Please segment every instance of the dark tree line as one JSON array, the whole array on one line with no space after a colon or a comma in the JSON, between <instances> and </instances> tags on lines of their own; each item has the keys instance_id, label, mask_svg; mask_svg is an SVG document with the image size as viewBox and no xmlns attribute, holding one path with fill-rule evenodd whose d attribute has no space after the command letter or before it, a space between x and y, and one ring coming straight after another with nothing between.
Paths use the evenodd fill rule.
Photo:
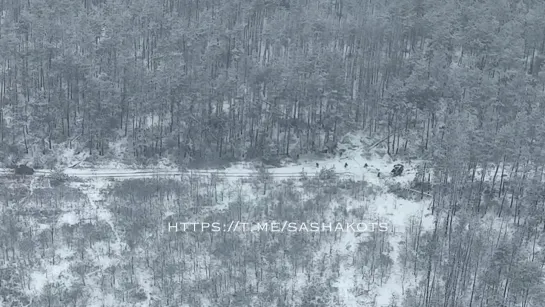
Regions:
<instances>
[{"instance_id":1,"label":"dark tree line","mask_svg":"<svg viewBox=\"0 0 545 307\"><path fill-rule=\"evenodd\" d=\"M544 5L538 1L363 1L187 1L4 1L0 39L1 84L0 89L0 151L12 160L27 154L37 155L46 154L60 143L103 156L120 139L127 138L126 156L134 158L224 159L283 155L321 150L325 144L337 142L345 132L360 130L388 138L383 144L391 155L399 154L417 146L427 153L443 134L456 131L468 137L465 143L487 145L486 152L503 152L506 144L495 141L500 135L526 123L534 127L543 127L543 76L541 72L545 51ZM472 132L455 130L466 127ZM483 148L472 146L479 153Z\"/></svg>"}]
</instances>

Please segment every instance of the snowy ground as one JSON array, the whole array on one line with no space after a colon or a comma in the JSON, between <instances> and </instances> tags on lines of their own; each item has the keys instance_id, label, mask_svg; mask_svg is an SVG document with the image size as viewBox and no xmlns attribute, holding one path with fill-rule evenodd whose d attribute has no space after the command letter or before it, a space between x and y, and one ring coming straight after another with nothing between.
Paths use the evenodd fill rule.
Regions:
<instances>
[{"instance_id":1,"label":"snowy ground","mask_svg":"<svg viewBox=\"0 0 545 307\"><path fill-rule=\"evenodd\" d=\"M417 202L401 199L387 192L387 186L392 183L399 183L406 187L416 174L416 163L409 165L405 164L404 176L391 177L390 172L394 164L399 163L388 156L381 157L375 153L365 153L360 145L353 149L347 149L342 157L337 156L322 160L302 161L298 164L293 163L282 167L268 168L268 171L275 180L281 180L289 178L300 178L303 172L308 176L316 176L322 168L333 169L339 175L357 180L365 180L379 192L374 200L366 203L373 219L390 222L391 230L390 243L394 248L391 254L394 265L391 276L381 288L375 290L373 300L377 306L387 306L393 294L402 298L401 272L397 260L400 241L404 239L404 228L409 218L417 216L422 218L424 228L432 227L432 221L427 215L428 201ZM100 190L111 184L110 177L119 180L136 178L182 176L209 176L213 174L236 181L240 178L259 176L258 170L252 165L247 163L234 165L226 169L210 170L190 170L182 172L174 168L134 169L118 167L95 169L85 169L71 168L61 171L66 175L85 179L81 182L72 182L71 186L80 189L88 196L88 208L81 211L80 216L73 214L64 214L57 223L73 225L83 218L97 218L110 226L116 238L116 243L112 247L113 253L109 259L100 259L105 268L117 261L123 247L110 212L101 205ZM369 298L354 292L356 269L343 262L338 282L339 298L347 307L370 306ZM66 282L70 281L68 261L62 261L53 265L47 265L45 272L35 272L32 276L31 289L34 293L43 291L47 280L58 279L64 275ZM348 231L334 248L347 257L355 252L358 240L355 234ZM101 297L97 292L95 299L96 306L113 306L112 298ZM36 175L51 176L52 171L37 171ZM150 273L143 271L138 274L143 278ZM148 294L152 292L151 287L144 287ZM149 294L147 302L140 306L149 306ZM352 206L360 206L363 204L355 202ZM61 259L68 258L72 255L64 255ZM143 280L139 284L148 285Z\"/></svg>"}]
</instances>

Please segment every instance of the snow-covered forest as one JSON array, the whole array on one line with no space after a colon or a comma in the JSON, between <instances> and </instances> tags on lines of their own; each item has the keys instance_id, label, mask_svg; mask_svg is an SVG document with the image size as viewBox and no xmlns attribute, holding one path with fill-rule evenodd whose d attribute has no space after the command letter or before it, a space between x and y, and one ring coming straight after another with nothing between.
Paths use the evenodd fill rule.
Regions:
<instances>
[{"instance_id":1,"label":"snow-covered forest","mask_svg":"<svg viewBox=\"0 0 545 307\"><path fill-rule=\"evenodd\" d=\"M545 303L545 12L545 1L532 0L85 0L1 0L0 5L0 306L50 307L54 306L319 307L542 307ZM181 222L275 222L388 223L388 231L356 232L169 232L169 223ZM34 168L34 175L13 175L16 164ZM401 176L389 172L398 164L405 165Z\"/></svg>"}]
</instances>

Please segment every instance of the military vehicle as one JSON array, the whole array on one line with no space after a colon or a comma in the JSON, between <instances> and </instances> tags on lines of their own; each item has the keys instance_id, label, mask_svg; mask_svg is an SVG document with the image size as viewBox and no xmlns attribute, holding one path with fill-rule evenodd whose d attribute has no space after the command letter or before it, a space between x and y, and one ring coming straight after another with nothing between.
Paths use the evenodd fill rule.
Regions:
<instances>
[{"instance_id":1,"label":"military vehicle","mask_svg":"<svg viewBox=\"0 0 545 307\"><path fill-rule=\"evenodd\" d=\"M18 165L15 169L15 174L18 175L33 175L34 173L34 169L25 165Z\"/></svg>"},{"instance_id":2,"label":"military vehicle","mask_svg":"<svg viewBox=\"0 0 545 307\"><path fill-rule=\"evenodd\" d=\"M397 165L394 165L394 167L391 172L393 176L400 176L402 173L404 169L403 165L399 164L395 164Z\"/></svg>"}]
</instances>

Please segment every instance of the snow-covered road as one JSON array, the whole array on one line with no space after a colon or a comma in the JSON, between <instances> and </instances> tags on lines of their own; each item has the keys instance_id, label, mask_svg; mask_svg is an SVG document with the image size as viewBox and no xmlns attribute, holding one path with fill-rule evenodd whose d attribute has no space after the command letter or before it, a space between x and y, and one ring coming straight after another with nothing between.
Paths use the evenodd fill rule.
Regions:
<instances>
[{"instance_id":1,"label":"snow-covered road","mask_svg":"<svg viewBox=\"0 0 545 307\"><path fill-rule=\"evenodd\" d=\"M180 176L189 177L193 176L198 177L207 177L213 175L223 178L252 178L261 176L258 171L249 169L245 171L217 170L193 170L181 171L166 169L65 169L62 173L69 176L84 178L137 178L160 177ZM269 169L270 176L274 178L302 178L302 172L279 172ZM58 172L46 170L35 170L34 176L43 176L48 177ZM353 177L356 174L349 172L336 172L340 177L347 178ZM13 174L13 170L9 169L0 169L0 176L5 176ZM311 177L315 177L320 173L317 169L310 172L306 172L306 176Z\"/></svg>"}]
</instances>

